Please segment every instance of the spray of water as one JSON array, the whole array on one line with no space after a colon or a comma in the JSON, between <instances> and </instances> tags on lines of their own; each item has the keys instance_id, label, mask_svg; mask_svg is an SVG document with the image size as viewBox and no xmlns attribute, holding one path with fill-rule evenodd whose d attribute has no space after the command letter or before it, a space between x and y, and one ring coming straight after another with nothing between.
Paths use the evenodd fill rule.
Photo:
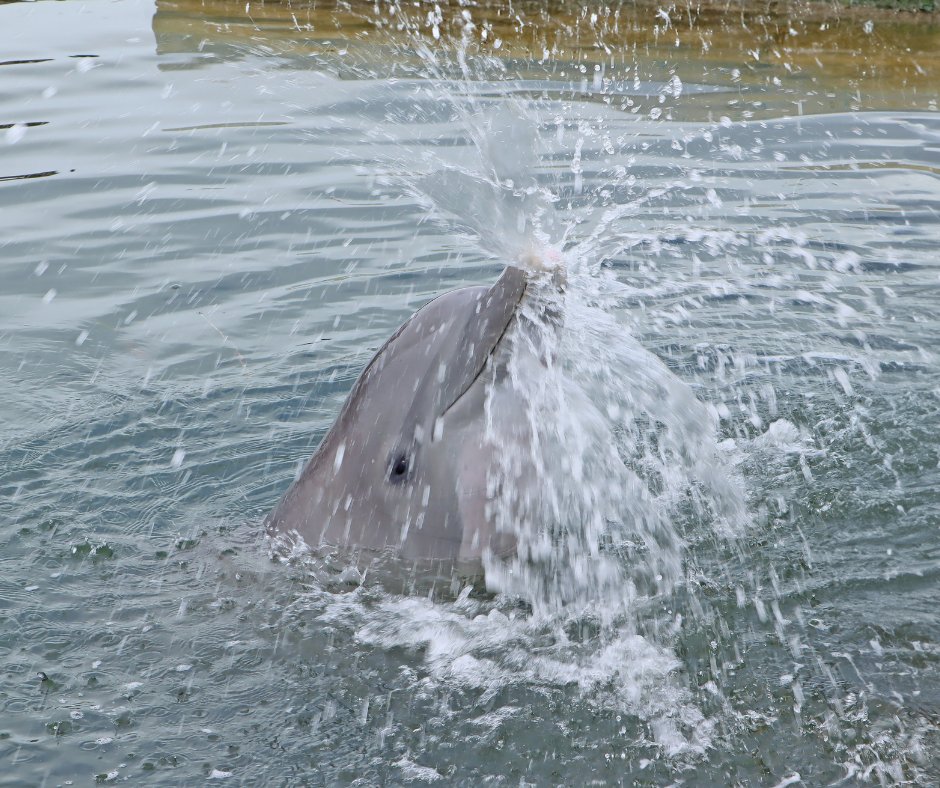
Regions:
<instances>
[{"instance_id":1,"label":"spray of water","mask_svg":"<svg viewBox=\"0 0 940 788\"><path fill-rule=\"evenodd\" d=\"M466 133L461 143L413 152L402 144L400 159L384 163L395 179L423 204L429 217L470 238L469 247L501 263L526 268L530 282L509 331L492 360L485 402L486 439L496 450L487 477L488 506L498 529L514 537L517 550L509 557L485 558L486 587L497 595L481 600L467 587L452 601L392 595L375 598L365 586L346 595L319 589L303 600L325 622L353 627L357 641L374 647L414 649L422 654L429 681L474 692L483 707L503 688L515 685L576 691L587 703L643 719L654 744L669 755L702 754L711 740L713 726L689 691L673 649L682 616L650 611L682 582L686 541L693 538L733 539L747 522L742 487L718 446L716 411L631 334L622 318L625 290L606 270L601 256L613 250L598 221L582 236L544 143L556 138L554 112L546 123L540 102L509 97L481 98L472 87L504 68L501 61L469 56L469 19L452 62L416 43L426 67L424 90L449 107ZM577 151L565 174L580 167ZM640 620L665 616L653 627Z\"/></svg>"},{"instance_id":2,"label":"spray of water","mask_svg":"<svg viewBox=\"0 0 940 788\"><path fill-rule=\"evenodd\" d=\"M686 541L693 538L734 539L747 521L742 488L717 443L717 412L631 334L622 317L627 292L601 263L624 246L604 232L624 211L593 217L591 205L577 214L560 176L573 175L578 195L583 139L579 137L570 160L559 167L557 147L558 115L538 100L502 95L484 97L473 85L492 84L506 69L502 61L471 52L472 19L464 12L460 40L452 49L432 49L416 38L414 49L422 60L422 99L447 106L465 133L459 144L398 146L400 157L384 162L386 171L425 207L428 217L469 238L468 247L498 262L527 269L530 281L511 327L492 360L485 402L486 439L496 450L487 477L488 507L498 529L515 538L516 550L511 556L485 558L486 587L497 596L480 600L467 587L450 602L386 594L377 600L366 586L343 594L319 584L300 602L327 624L351 626L364 645L421 650L431 681L476 691L483 706L508 685L573 688L589 703L644 719L655 744L668 754L702 753L711 739L711 726L682 679L673 647L682 619L671 612L652 628L639 620L682 582Z\"/></svg>"},{"instance_id":3,"label":"spray of water","mask_svg":"<svg viewBox=\"0 0 940 788\"><path fill-rule=\"evenodd\" d=\"M543 136L550 127L540 119L538 102L505 97L489 104L481 103L468 86L503 68L499 60L468 57L469 21L455 57L461 79L439 90L462 121L470 144L444 155L426 156L427 173L407 182L432 214L464 230L493 258L530 270L530 284L516 320L492 364L497 368L486 399L487 440L499 448L497 465L489 470L488 490L497 527L515 537L518 550L510 561L490 557L485 568L488 588L526 599L538 613L549 615L567 606L595 609L609 622L631 612L637 600L670 591L682 575L683 532L694 522L726 537L738 533L746 515L741 490L717 446L715 409L697 400L688 386L635 340L617 316L621 289L596 258L604 237L601 225L578 241L575 223L559 221L560 185L543 163ZM441 66L440 55L421 47L432 78L452 70Z\"/></svg>"},{"instance_id":4,"label":"spray of water","mask_svg":"<svg viewBox=\"0 0 940 788\"><path fill-rule=\"evenodd\" d=\"M637 342L598 296L605 283L578 269L577 246L569 252L565 276L542 274L534 281L505 349L505 373L491 385L487 402L487 426L492 440L504 446L490 481L499 527L515 534L520 549L512 562L490 561L486 570L490 587L526 597L537 608L551 611L567 605L591 606L614 618L630 610L637 596L648 597L670 591L682 575L684 531L697 523L724 537L736 534L745 520L741 493L717 446L715 410L696 399L687 385Z\"/></svg>"}]
</instances>

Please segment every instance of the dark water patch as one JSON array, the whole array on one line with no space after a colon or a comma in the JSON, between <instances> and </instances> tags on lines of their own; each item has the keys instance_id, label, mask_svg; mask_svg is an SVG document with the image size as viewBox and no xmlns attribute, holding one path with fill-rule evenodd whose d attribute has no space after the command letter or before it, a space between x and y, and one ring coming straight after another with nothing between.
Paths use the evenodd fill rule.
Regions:
<instances>
[{"instance_id":1,"label":"dark water patch","mask_svg":"<svg viewBox=\"0 0 940 788\"><path fill-rule=\"evenodd\" d=\"M16 127L22 127L29 128L45 126L49 124L49 121L33 121L29 122L0 124L0 130L9 129Z\"/></svg>"},{"instance_id":2,"label":"dark water patch","mask_svg":"<svg viewBox=\"0 0 940 788\"><path fill-rule=\"evenodd\" d=\"M49 177L59 174L59 172L55 170L48 171L7 176L0 176L0 182L5 181L9 181L26 180Z\"/></svg>"},{"instance_id":3,"label":"dark water patch","mask_svg":"<svg viewBox=\"0 0 940 788\"><path fill-rule=\"evenodd\" d=\"M51 62L52 58L32 58L28 59L22 59L16 60L0 61L0 66L26 65L43 63L46 62Z\"/></svg>"}]
</instances>

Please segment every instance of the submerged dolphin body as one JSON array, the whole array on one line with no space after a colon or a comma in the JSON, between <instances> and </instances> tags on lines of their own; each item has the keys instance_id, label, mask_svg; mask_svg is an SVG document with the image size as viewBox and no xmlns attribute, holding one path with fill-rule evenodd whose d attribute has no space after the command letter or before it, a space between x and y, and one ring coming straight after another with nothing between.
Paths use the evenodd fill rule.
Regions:
<instances>
[{"instance_id":1,"label":"submerged dolphin body","mask_svg":"<svg viewBox=\"0 0 940 788\"><path fill-rule=\"evenodd\" d=\"M468 287L442 295L421 308L380 349L357 380L337 420L307 465L266 521L270 532L297 533L311 548L323 545L374 552L391 550L406 560L452 562L459 571L480 572L485 555L505 555L516 546L512 535L497 531L487 489L487 473L500 449L486 433L486 387L505 371L506 338L527 288L527 273L518 267L507 267L493 287Z\"/></svg>"}]
</instances>

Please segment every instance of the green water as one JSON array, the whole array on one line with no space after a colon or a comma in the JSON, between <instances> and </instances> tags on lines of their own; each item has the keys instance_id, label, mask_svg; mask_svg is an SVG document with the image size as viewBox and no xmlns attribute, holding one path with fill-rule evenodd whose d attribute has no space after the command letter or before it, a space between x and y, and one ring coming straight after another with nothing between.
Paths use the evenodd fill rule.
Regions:
<instances>
[{"instance_id":1,"label":"green water","mask_svg":"<svg viewBox=\"0 0 940 788\"><path fill-rule=\"evenodd\" d=\"M43 1L0 6L0 785L354 784L928 785L940 782L940 319L940 90L938 30L931 16L780 16L626 5L614 10L473 6L470 58L496 57L457 82L461 8L425 6L392 15L388 7ZM431 221L407 178L471 146L461 105L482 118L518 101L537 119L541 146L534 176L558 198L552 206L571 246L597 231L596 259L621 287L609 308L636 339L722 415L719 438L747 499L750 525L731 541L681 517L685 579L670 592L639 602L626 629L602 633L589 611L536 622L517 599L429 599L321 584L302 564L272 561L259 525L328 428L359 371L400 322L438 292L494 280L502 265L455 225ZM415 51L418 39L438 53L438 81Z\"/></svg>"}]
</instances>

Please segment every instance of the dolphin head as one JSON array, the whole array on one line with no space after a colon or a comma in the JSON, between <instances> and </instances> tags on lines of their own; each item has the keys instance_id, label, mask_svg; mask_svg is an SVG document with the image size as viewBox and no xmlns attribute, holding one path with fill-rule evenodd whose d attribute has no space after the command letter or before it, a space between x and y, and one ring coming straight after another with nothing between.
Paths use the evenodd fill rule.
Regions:
<instances>
[{"instance_id":1,"label":"dolphin head","mask_svg":"<svg viewBox=\"0 0 940 788\"><path fill-rule=\"evenodd\" d=\"M360 375L334 424L298 478L266 520L270 531L299 534L310 547L326 546L371 551L393 550L404 559L454 562L460 567L477 569L485 553L503 554L513 547L513 539L495 531L487 502L487 470L495 447L486 434L484 408L487 383L495 373L497 352L526 289L526 272L509 266L492 287L470 287L444 294L423 307L386 342Z\"/></svg>"}]
</instances>

